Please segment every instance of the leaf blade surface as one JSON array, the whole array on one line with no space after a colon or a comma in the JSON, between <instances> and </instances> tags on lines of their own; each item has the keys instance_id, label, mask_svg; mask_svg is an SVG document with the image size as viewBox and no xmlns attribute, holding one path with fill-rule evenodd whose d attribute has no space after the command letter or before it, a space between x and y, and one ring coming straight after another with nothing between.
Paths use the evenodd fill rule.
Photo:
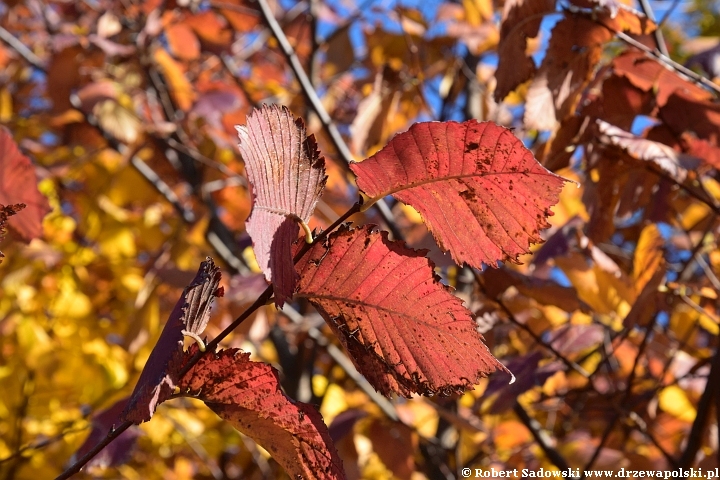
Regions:
<instances>
[{"instance_id":1,"label":"leaf blade surface","mask_svg":"<svg viewBox=\"0 0 720 480\"><path fill-rule=\"evenodd\" d=\"M448 289L437 281L430 261L420 252L406 248L402 243L389 241L386 232L373 232L371 227L366 226L353 230L345 227L331 236L326 244L316 244L295 265L300 273L298 295L306 297L320 312L346 348L359 371L384 395L395 393L408 397L414 392L429 395L454 393L470 389L477 380L496 370L508 371L489 351L470 313Z\"/></svg>"},{"instance_id":2,"label":"leaf blade surface","mask_svg":"<svg viewBox=\"0 0 720 480\"><path fill-rule=\"evenodd\" d=\"M254 195L252 212L246 223L246 228L253 241L257 260L267 279L274 284L276 304L279 308L293 293L297 279L292 260L292 242L297 239L299 229L293 218L306 223L310 218L324 188L326 180L324 165L324 159L320 157L313 135L308 136L301 120L295 120L287 108L274 105L267 105L248 116L246 126L236 126L240 140L240 149L245 162L248 177L253 186Z\"/></svg>"},{"instance_id":3,"label":"leaf blade surface","mask_svg":"<svg viewBox=\"0 0 720 480\"><path fill-rule=\"evenodd\" d=\"M222 418L228 421L238 430L252 438L263 447L284 467L288 474L295 478L322 479L338 479L345 478L341 460L331 440L329 431L320 414L313 406L292 400L283 393L280 387L278 371L264 363L250 361L249 355L234 348L204 355L181 380L179 386L181 390L201 399ZM194 345L185 358L191 358L195 349Z\"/></svg>"},{"instance_id":4,"label":"leaf blade surface","mask_svg":"<svg viewBox=\"0 0 720 480\"><path fill-rule=\"evenodd\" d=\"M465 262L479 269L483 263L494 266L500 260L517 261L517 256L528 252L528 245L542 241L538 231L549 226L546 217L551 215L550 207L556 203L564 180L543 168L511 131L493 123L472 121L462 122L426 122L413 125L409 130L394 137L385 148L365 161L351 165L360 189L372 198L380 198L390 194L419 211L442 250L449 251L457 263Z\"/></svg>"}]
</instances>

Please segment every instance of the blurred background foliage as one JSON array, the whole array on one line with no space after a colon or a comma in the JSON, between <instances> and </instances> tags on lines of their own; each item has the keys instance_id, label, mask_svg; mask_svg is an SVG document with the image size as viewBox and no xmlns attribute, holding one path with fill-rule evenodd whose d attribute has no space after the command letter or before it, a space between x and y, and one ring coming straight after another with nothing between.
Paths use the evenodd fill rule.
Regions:
<instances>
[{"instance_id":1,"label":"blurred background foliage","mask_svg":"<svg viewBox=\"0 0 720 480\"><path fill-rule=\"evenodd\" d=\"M599 1L388 1L310 0L304 2L223 0L147 1L93 0L72 2L32 0L0 3L0 121L33 165L39 191L49 204L40 231L33 235L10 219L0 279L0 479L53 478L64 469L102 411L129 394L177 298L207 254L223 267L226 296L217 302L207 333L212 339L264 289L244 226L251 205L234 127L259 103L282 103L306 121L327 160L329 183L310 226L325 228L354 203L358 194L344 158L364 159L415 121L478 118L512 127L547 168L579 183L565 188L543 245L519 264L472 275L437 250L415 210L394 202L384 219L370 212L357 222L387 223L414 248L429 248L439 274L473 310L493 352L519 379L513 386L491 379L461 397L382 400L353 370L319 315L301 301L281 312L265 306L225 342L279 368L287 395L319 406L351 478L456 478L461 468L636 468L717 467L719 376L717 301L720 269L717 235L720 110L717 93L636 51L618 32L626 31L649 49L666 48L672 58L711 80L720 78L720 11L713 0L631 2ZM118 460L92 465L78 478L282 478L285 474L269 455L202 406L186 399L165 403ZM260 4L269 8L315 90L303 88ZM3 181L2 201L12 203L33 186ZM508 78L518 73L526 52L530 62L525 78ZM624 130L628 137L604 130L600 120ZM308 100L315 92L331 121ZM645 24L642 11L661 25ZM29 207L36 214L46 212L38 203Z\"/></svg>"}]
</instances>

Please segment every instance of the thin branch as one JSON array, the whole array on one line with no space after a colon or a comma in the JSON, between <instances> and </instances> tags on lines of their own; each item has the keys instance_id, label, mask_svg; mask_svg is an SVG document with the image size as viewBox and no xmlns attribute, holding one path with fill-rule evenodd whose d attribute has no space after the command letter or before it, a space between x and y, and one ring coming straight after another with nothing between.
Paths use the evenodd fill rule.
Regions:
<instances>
[{"instance_id":1,"label":"thin branch","mask_svg":"<svg viewBox=\"0 0 720 480\"><path fill-rule=\"evenodd\" d=\"M537 344L550 351L553 355L564 363L564 364L584 377L589 378L590 374L581 366L565 357L553 347L543 342L541 338L526 325L518 320L509 308L500 298L490 296L487 291L483 279L474 268L472 270L476 283L484 295L496 302L508 317L510 321L528 333Z\"/></svg>"},{"instance_id":2,"label":"thin branch","mask_svg":"<svg viewBox=\"0 0 720 480\"><path fill-rule=\"evenodd\" d=\"M377 392L373 386L368 382L366 378L359 373L352 362L342 350L335 345L331 343L328 339L318 328L311 326L307 331L308 335L315 340L318 345L324 346L327 352L330 356L345 372L356 384L383 412L390 419L397 421L398 417L395 407L389 400ZM298 325L304 325L303 316L286 303L281 312L286 316L294 323Z\"/></svg>"},{"instance_id":3,"label":"thin branch","mask_svg":"<svg viewBox=\"0 0 720 480\"><path fill-rule=\"evenodd\" d=\"M698 404L697 411L691 430L687 438L688 442L678 461L678 466L684 468L690 468L701 445L703 436L710 422L710 413L714 397L718 397L717 389L720 384L720 347L716 347L716 349L711 366L711 369L707 379L706 385Z\"/></svg>"},{"instance_id":4,"label":"thin branch","mask_svg":"<svg viewBox=\"0 0 720 480\"><path fill-rule=\"evenodd\" d=\"M19 54L29 63L40 70L46 72L45 62L33 52L7 30L0 26L0 40L4 41L9 46L15 50Z\"/></svg>"},{"instance_id":5,"label":"thin branch","mask_svg":"<svg viewBox=\"0 0 720 480\"><path fill-rule=\"evenodd\" d=\"M59 475L55 480L65 480L78 473L90 460L131 426L134 424L129 421L125 421L113 429L110 430L106 436L89 451Z\"/></svg>"},{"instance_id":6,"label":"thin branch","mask_svg":"<svg viewBox=\"0 0 720 480\"><path fill-rule=\"evenodd\" d=\"M657 48L660 53L665 56L669 58L669 54L666 45L661 29L658 26L653 33ZM639 0L640 6L643 12L652 22L656 22L656 20L652 7L649 2L649 0Z\"/></svg>"},{"instance_id":7,"label":"thin branch","mask_svg":"<svg viewBox=\"0 0 720 480\"><path fill-rule=\"evenodd\" d=\"M353 156L333 121L323 105L318 95L294 50L276 19L266 0L256 0L261 9L264 19L280 46L304 93L328 134L336 150L344 162L340 165L347 169L352 160ZM396 239L402 238L390 210L382 199L375 203L381 217Z\"/></svg>"},{"instance_id":8,"label":"thin branch","mask_svg":"<svg viewBox=\"0 0 720 480\"><path fill-rule=\"evenodd\" d=\"M696 73L659 52L651 49L639 42L623 32L618 32L599 21L597 22L612 32L621 40L653 57L662 63L670 67L677 72L682 74L688 77L692 80L713 91L716 95L720 95L720 87L706 78Z\"/></svg>"},{"instance_id":9,"label":"thin branch","mask_svg":"<svg viewBox=\"0 0 720 480\"><path fill-rule=\"evenodd\" d=\"M561 471L565 471L571 468L563 456L551 445L552 441L550 437L542 428L539 422L530 416L524 408L516 401L512 409L528 430L529 430L547 458Z\"/></svg>"}]
</instances>

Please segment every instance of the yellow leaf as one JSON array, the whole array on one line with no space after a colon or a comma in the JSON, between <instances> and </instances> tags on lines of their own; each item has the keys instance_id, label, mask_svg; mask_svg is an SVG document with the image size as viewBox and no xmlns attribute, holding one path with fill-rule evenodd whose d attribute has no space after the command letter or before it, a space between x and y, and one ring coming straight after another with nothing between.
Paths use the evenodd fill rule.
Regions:
<instances>
[{"instance_id":1,"label":"yellow leaf","mask_svg":"<svg viewBox=\"0 0 720 480\"><path fill-rule=\"evenodd\" d=\"M320 408L320 412L328 425L329 425L336 416L343 411L347 410L348 406L345 397L345 392L342 388L335 384L330 384L327 388L326 393Z\"/></svg>"},{"instance_id":2,"label":"yellow leaf","mask_svg":"<svg viewBox=\"0 0 720 480\"><path fill-rule=\"evenodd\" d=\"M188 111L192 105L195 99L195 92L192 86L185 76L182 68L163 48L159 48L154 52L154 57L168 82L171 96L181 110Z\"/></svg>"},{"instance_id":3,"label":"yellow leaf","mask_svg":"<svg viewBox=\"0 0 720 480\"><path fill-rule=\"evenodd\" d=\"M661 390L658 396L659 402L659 407L664 411L683 421L689 422L693 422L696 416L696 410L688 398L686 394L680 387L674 385L665 388Z\"/></svg>"},{"instance_id":4,"label":"yellow leaf","mask_svg":"<svg viewBox=\"0 0 720 480\"><path fill-rule=\"evenodd\" d=\"M636 292L640 292L647 283L653 276L663 262L663 240L658 228L655 224L650 224L642 230L636 249L633 268Z\"/></svg>"},{"instance_id":5,"label":"yellow leaf","mask_svg":"<svg viewBox=\"0 0 720 480\"><path fill-rule=\"evenodd\" d=\"M510 450L522 445L532 440L531 432L520 422L513 420L506 420L499 424L494 431L494 446L500 450Z\"/></svg>"},{"instance_id":6,"label":"yellow leaf","mask_svg":"<svg viewBox=\"0 0 720 480\"><path fill-rule=\"evenodd\" d=\"M131 258L136 256L135 238L131 230L125 227L110 227L101 232L98 240L102 254L113 260L118 260L122 258Z\"/></svg>"},{"instance_id":7,"label":"yellow leaf","mask_svg":"<svg viewBox=\"0 0 720 480\"><path fill-rule=\"evenodd\" d=\"M462 3L466 13L467 23L474 26L478 26L482 24L484 20L492 18L493 14L493 9L492 2L488 0L463 0Z\"/></svg>"},{"instance_id":8,"label":"yellow leaf","mask_svg":"<svg viewBox=\"0 0 720 480\"><path fill-rule=\"evenodd\" d=\"M0 122L7 123L12 119L13 107L12 95L7 87L0 90Z\"/></svg>"}]
</instances>

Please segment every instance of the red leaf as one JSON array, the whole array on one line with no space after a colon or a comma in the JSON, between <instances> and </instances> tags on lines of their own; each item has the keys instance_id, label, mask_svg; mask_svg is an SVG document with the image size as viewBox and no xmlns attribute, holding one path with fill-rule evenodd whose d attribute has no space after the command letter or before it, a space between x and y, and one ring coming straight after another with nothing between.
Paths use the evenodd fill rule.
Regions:
<instances>
[{"instance_id":1,"label":"red leaf","mask_svg":"<svg viewBox=\"0 0 720 480\"><path fill-rule=\"evenodd\" d=\"M37 180L34 167L29 158L21 153L10 132L0 125L0 205L11 205L21 203L26 204L24 213L8 223L25 241L42 236L42 221L44 217L50 210L48 201L37 189Z\"/></svg>"},{"instance_id":2,"label":"red leaf","mask_svg":"<svg viewBox=\"0 0 720 480\"><path fill-rule=\"evenodd\" d=\"M7 225L6 225L8 217L13 216L21 210L25 208L26 204L21 204L9 205L5 206L0 204L0 242L3 240L7 232ZM2 258L4 258L4 254L0 251L0 263L2 263Z\"/></svg>"},{"instance_id":3,"label":"red leaf","mask_svg":"<svg viewBox=\"0 0 720 480\"><path fill-rule=\"evenodd\" d=\"M233 348L213 354L204 355L180 381L180 389L204 401L211 409L241 432L252 438L273 456L293 478L321 479L334 479L345 478L340 458L333 444L327 427L318 411L310 405L294 401L285 395L280 388L278 372L267 364L249 361L249 355ZM194 346L185 357L190 358L195 350Z\"/></svg>"},{"instance_id":4,"label":"red leaf","mask_svg":"<svg viewBox=\"0 0 720 480\"><path fill-rule=\"evenodd\" d=\"M191 333L198 339L209 319L209 309L212 299L223 294L222 287L218 288L221 273L209 256L201 265L193 281L184 291L174 308L142 372L128 404L121 416L121 420L128 420L136 424L149 420L153 415L158 405L169 398L178 382L178 376L183 358L183 341L185 333Z\"/></svg>"},{"instance_id":5,"label":"red leaf","mask_svg":"<svg viewBox=\"0 0 720 480\"><path fill-rule=\"evenodd\" d=\"M279 308L293 294L297 280L297 275L293 267L292 244L297 238L299 229L294 220L308 222L326 183L324 159L320 157L313 135L308 136L301 120L295 120L287 108L267 105L248 116L246 126L236 126L241 141L240 148L245 162L247 174L254 190L253 209L246 225L247 231L253 240L257 260L267 279L274 284L275 302Z\"/></svg>"},{"instance_id":6,"label":"red leaf","mask_svg":"<svg viewBox=\"0 0 720 480\"><path fill-rule=\"evenodd\" d=\"M345 346L359 371L384 395L395 393L408 397L414 392L429 395L437 393L445 395L473 388L473 383L498 369L507 371L485 345L470 312L434 276L432 263L420 252L406 248L399 242L388 241L387 232L373 232L369 225L352 231L346 227L331 235L326 243L314 245L298 262L297 267L300 277L298 295L304 296L316 307Z\"/></svg>"},{"instance_id":7,"label":"red leaf","mask_svg":"<svg viewBox=\"0 0 720 480\"><path fill-rule=\"evenodd\" d=\"M546 217L552 215L549 208L557 202L564 180L548 171L533 158L532 154L510 130L492 123L472 120L463 123L449 122L443 123L431 122L414 124L408 131L396 136L378 153L363 162L351 165L360 189L372 198L381 198L390 194L418 210L441 248L449 251L457 263L465 262L478 269L483 263L494 266L499 259L517 261L517 256L528 252L529 244L541 241L539 229L549 227Z\"/></svg>"}]
</instances>

